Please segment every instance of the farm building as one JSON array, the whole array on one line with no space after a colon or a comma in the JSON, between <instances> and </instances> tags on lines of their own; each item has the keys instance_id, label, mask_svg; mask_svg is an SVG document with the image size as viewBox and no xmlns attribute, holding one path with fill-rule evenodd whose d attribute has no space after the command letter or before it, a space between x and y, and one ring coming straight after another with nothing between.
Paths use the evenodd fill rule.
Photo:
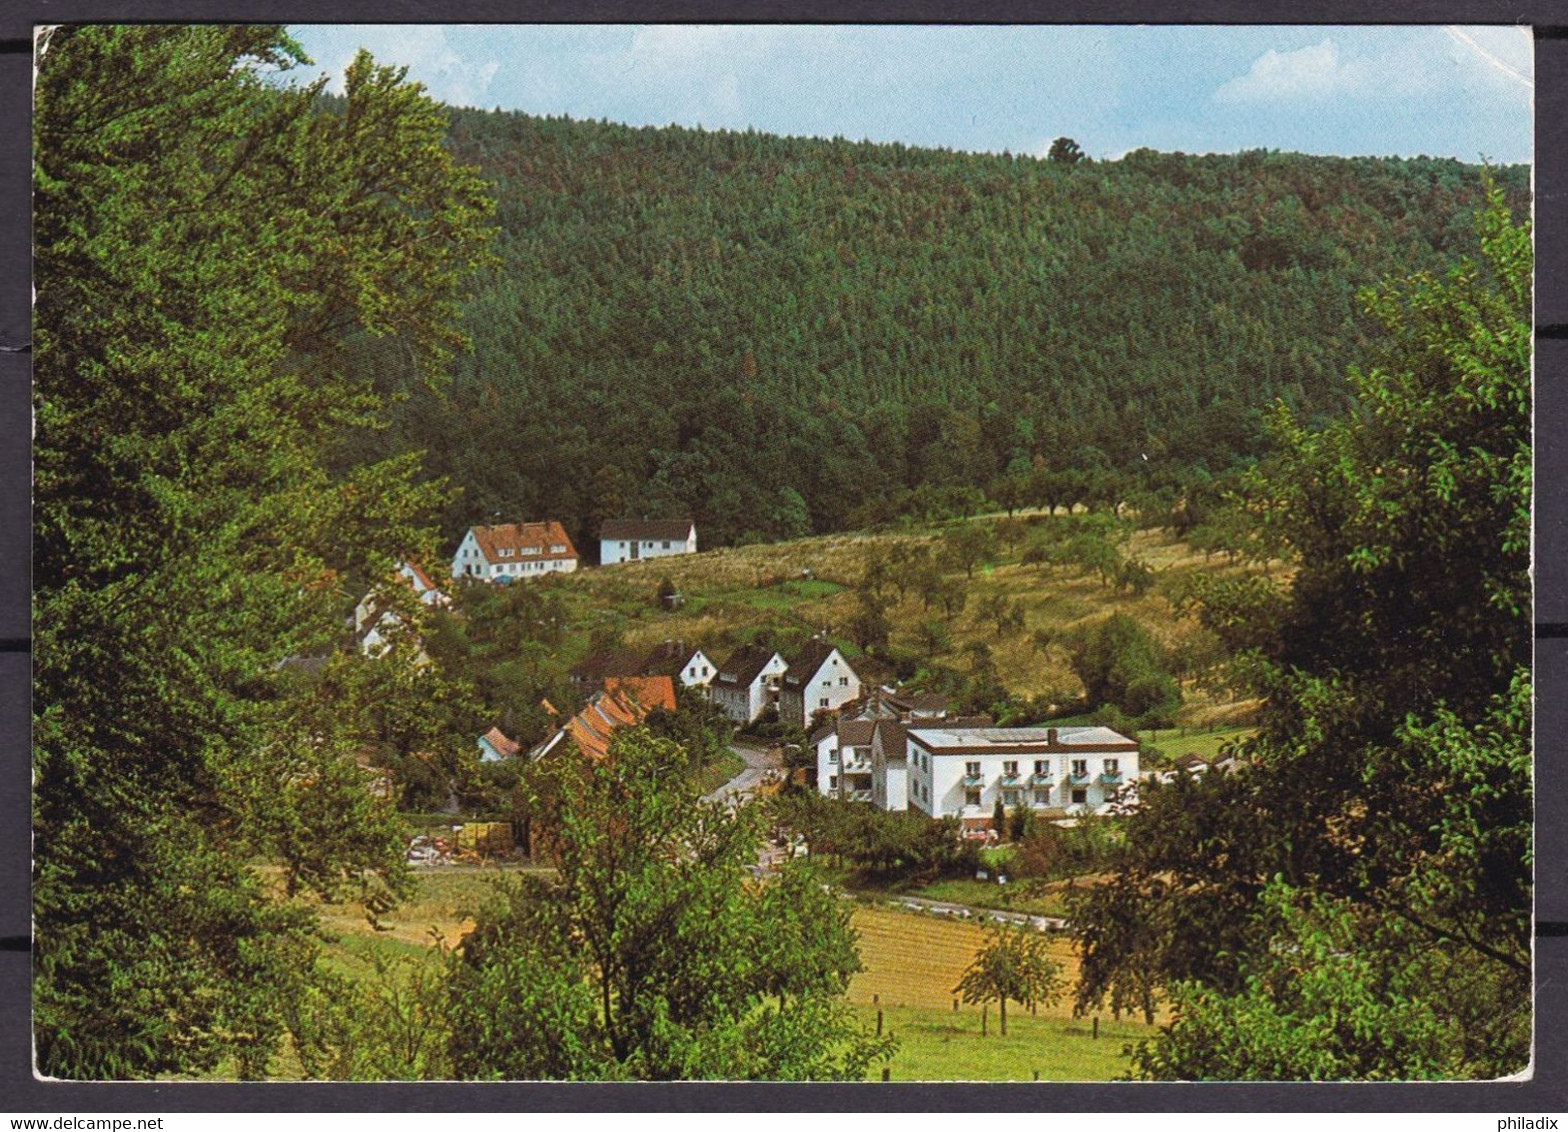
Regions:
<instances>
[{"instance_id":1,"label":"farm building","mask_svg":"<svg viewBox=\"0 0 1568 1132\"><path fill-rule=\"evenodd\" d=\"M664 520L624 519L604 521L600 534L600 565L609 565L644 559L697 553L696 525L689 519Z\"/></svg>"},{"instance_id":2,"label":"farm building","mask_svg":"<svg viewBox=\"0 0 1568 1132\"><path fill-rule=\"evenodd\" d=\"M560 523L552 521L471 527L460 543L452 563L452 577L495 582L507 582L522 578L538 577L548 573L576 571L578 561L577 551Z\"/></svg>"}]
</instances>

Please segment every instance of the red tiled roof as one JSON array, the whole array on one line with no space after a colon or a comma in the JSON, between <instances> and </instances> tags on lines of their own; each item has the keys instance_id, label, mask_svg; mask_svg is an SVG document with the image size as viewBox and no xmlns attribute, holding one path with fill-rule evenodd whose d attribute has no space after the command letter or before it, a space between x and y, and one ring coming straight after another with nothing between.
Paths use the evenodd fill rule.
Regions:
<instances>
[{"instance_id":1,"label":"red tiled roof","mask_svg":"<svg viewBox=\"0 0 1568 1132\"><path fill-rule=\"evenodd\" d=\"M438 588L425 573L418 564L408 560L404 565L411 575L417 592L422 592Z\"/></svg>"},{"instance_id":2,"label":"red tiled roof","mask_svg":"<svg viewBox=\"0 0 1568 1132\"><path fill-rule=\"evenodd\" d=\"M519 557L524 550L531 551L526 556L529 561L574 559L578 556L575 548L559 521L550 520L545 522L504 524L495 526L476 526L471 529L479 548L490 563L502 560L501 550L509 550L514 553L507 557ZM550 547L564 547L564 551L552 551Z\"/></svg>"},{"instance_id":3,"label":"red tiled roof","mask_svg":"<svg viewBox=\"0 0 1568 1132\"><path fill-rule=\"evenodd\" d=\"M520 748L519 744L506 736L497 728L492 728L485 734L484 738L501 757L511 757L517 754Z\"/></svg>"},{"instance_id":4,"label":"red tiled roof","mask_svg":"<svg viewBox=\"0 0 1568 1132\"><path fill-rule=\"evenodd\" d=\"M642 710L644 716L655 709L674 711L676 706L674 683L670 675L621 677L610 677L605 680L605 691L612 696L621 695L630 696Z\"/></svg>"}]
</instances>

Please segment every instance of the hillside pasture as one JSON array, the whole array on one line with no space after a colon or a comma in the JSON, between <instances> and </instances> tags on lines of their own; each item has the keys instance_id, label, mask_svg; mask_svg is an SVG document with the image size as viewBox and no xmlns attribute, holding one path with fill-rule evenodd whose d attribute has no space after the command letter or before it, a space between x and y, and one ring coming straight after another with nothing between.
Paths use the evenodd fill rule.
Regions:
<instances>
[{"instance_id":1,"label":"hillside pasture","mask_svg":"<svg viewBox=\"0 0 1568 1132\"><path fill-rule=\"evenodd\" d=\"M890 652L966 672L973 668L972 645L986 645L1002 684L1016 697L1034 699L1043 706L1069 701L1082 693L1064 642L1073 632L1120 611L1136 619L1164 649L1199 673L1217 658L1213 640L1191 617L1179 615L1168 596L1188 574L1239 574L1256 569L1197 552L1165 530L1131 531L1121 552L1154 568L1156 582L1141 594L1113 589L1092 574L1067 566L1022 563L1023 552L1053 523L1068 522L1067 516L1032 512L1011 519L1016 537L1003 543L998 558L961 577L967 598L951 615L912 588L887 590L885 609L891 627ZM705 647L719 663L738 644L759 640L787 651L814 633L824 632L856 656L849 629L869 560L880 552L898 559L936 549L961 522L942 527L818 537L738 547L580 571L554 580L582 612L578 625L609 624L619 629L627 646L641 650L675 638ZM1234 699L1189 676L1184 682L1184 705L1178 720L1185 728L1245 727L1254 718L1256 703ZM987 598L997 596L1020 608L1022 627L1000 629L982 615ZM943 624L950 643L933 655L922 642L922 623L936 620ZM666 577L684 595L683 607L667 612L654 601L657 588ZM967 521L995 526L1010 520L991 516ZM866 675L882 680L891 673L873 664ZM587 650L585 640L568 648L574 657Z\"/></svg>"}]
</instances>

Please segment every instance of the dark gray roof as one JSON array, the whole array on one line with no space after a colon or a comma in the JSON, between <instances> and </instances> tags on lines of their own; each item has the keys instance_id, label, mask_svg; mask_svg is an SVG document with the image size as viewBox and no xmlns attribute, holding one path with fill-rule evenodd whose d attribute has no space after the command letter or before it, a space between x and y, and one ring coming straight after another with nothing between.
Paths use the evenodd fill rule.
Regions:
<instances>
[{"instance_id":1,"label":"dark gray roof","mask_svg":"<svg viewBox=\"0 0 1568 1132\"><path fill-rule=\"evenodd\" d=\"M745 646L735 651L720 667L714 682L745 688L752 684L777 654L772 650L756 646Z\"/></svg>"},{"instance_id":2,"label":"dark gray roof","mask_svg":"<svg viewBox=\"0 0 1568 1132\"><path fill-rule=\"evenodd\" d=\"M783 683L785 687L794 690L800 689L817 673L836 647L829 641L819 638L815 638L806 644L783 675ZM846 657L843 662L847 672L854 672Z\"/></svg>"},{"instance_id":3,"label":"dark gray roof","mask_svg":"<svg viewBox=\"0 0 1568 1132\"><path fill-rule=\"evenodd\" d=\"M693 530L694 524L691 519L662 520L658 519L623 519L604 521L601 526L600 540L658 540L685 541Z\"/></svg>"}]
</instances>

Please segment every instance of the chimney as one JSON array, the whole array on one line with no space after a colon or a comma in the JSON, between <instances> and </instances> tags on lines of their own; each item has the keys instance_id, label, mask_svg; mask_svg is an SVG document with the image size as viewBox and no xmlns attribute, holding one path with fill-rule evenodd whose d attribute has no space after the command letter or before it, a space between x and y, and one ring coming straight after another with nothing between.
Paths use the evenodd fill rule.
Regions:
<instances>
[{"instance_id":1,"label":"chimney","mask_svg":"<svg viewBox=\"0 0 1568 1132\"><path fill-rule=\"evenodd\" d=\"M1047 729L1047 740L1049 745L1055 747L1058 743L1058 731L1055 727Z\"/></svg>"}]
</instances>

